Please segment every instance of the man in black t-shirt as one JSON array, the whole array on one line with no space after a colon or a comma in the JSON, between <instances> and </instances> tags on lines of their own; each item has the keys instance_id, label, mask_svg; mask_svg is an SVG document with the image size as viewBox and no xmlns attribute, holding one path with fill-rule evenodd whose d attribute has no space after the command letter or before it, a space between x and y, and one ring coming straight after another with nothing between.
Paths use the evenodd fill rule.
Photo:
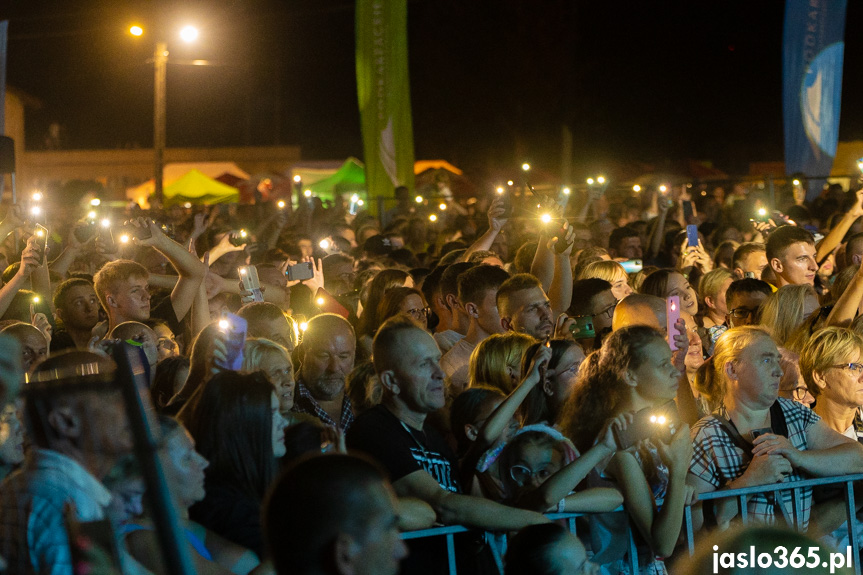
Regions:
<instances>
[{"instance_id":1,"label":"man in black t-shirt","mask_svg":"<svg viewBox=\"0 0 863 575\"><path fill-rule=\"evenodd\" d=\"M490 530L516 530L527 525L548 522L540 513L512 508L478 497L463 495L458 480L456 459L440 434L425 422L428 414L443 408L445 403L445 375L439 364L441 354L432 336L408 319L397 316L385 322L376 335L373 345L374 365L383 389L382 404L360 415L346 434L348 447L370 454L386 468L398 496L419 498L429 504L436 512L438 521L445 524L458 524ZM430 565L412 565L411 573L430 572ZM424 554L416 553L413 558L418 561Z\"/></svg>"}]
</instances>

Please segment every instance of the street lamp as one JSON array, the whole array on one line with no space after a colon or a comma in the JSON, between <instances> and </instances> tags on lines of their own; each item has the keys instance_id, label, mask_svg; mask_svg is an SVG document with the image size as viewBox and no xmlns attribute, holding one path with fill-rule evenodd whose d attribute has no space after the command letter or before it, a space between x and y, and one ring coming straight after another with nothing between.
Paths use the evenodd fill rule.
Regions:
<instances>
[{"instance_id":1,"label":"street lamp","mask_svg":"<svg viewBox=\"0 0 863 575\"><path fill-rule=\"evenodd\" d=\"M156 42L153 59L154 65L154 193L157 202L161 203L163 199L163 180L164 152L166 144L166 72L169 53L166 42ZM180 32L180 37L187 43L195 41L199 34L197 29L192 26L185 26ZM138 25L130 27L129 31L132 35L141 37L144 29Z\"/></svg>"}]
</instances>

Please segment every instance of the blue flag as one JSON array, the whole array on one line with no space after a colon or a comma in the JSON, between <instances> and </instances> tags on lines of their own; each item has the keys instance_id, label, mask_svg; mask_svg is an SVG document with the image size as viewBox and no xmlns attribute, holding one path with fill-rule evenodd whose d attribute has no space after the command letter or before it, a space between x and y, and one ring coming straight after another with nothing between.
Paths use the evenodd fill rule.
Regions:
<instances>
[{"instance_id":1,"label":"blue flag","mask_svg":"<svg viewBox=\"0 0 863 575\"><path fill-rule=\"evenodd\" d=\"M0 135L5 134L5 112L6 72L8 25L8 20L0 21L0 97L4 98L0 102Z\"/></svg>"},{"instance_id":2,"label":"blue flag","mask_svg":"<svg viewBox=\"0 0 863 575\"><path fill-rule=\"evenodd\" d=\"M810 178L807 197L811 198L819 194L825 177L830 174L837 145L841 103L846 0L786 0L783 55L783 102L786 175L801 173Z\"/></svg>"}]
</instances>

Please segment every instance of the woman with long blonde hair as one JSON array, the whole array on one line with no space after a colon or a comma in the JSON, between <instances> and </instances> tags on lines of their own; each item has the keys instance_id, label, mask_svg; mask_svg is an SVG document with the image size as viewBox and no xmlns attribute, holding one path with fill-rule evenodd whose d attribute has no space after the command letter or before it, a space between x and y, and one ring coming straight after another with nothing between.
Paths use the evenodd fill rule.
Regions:
<instances>
[{"instance_id":1,"label":"woman with long blonde hair","mask_svg":"<svg viewBox=\"0 0 863 575\"><path fill-rule=\"evenodd\" d=\"M759 324L766 328L778 344L795 352L799 352L808 337L809 333L803 333L802 330L814 313L819 310L819 302L817 294L812 286L807 284L783 286L767 298L761 307Z\"/></svg>"},{"instance_id":2,"label":"woman with long blonde hair","mask_svg":"<svg viewBox=\"0 0 863 575\"><path fill-rule=\"evenodd\" d=\"M521 372L522 358L527 350L536 340L531 336L516 332L508 332L503 334L495 334L480 342L471 354L469 365L469 387L480 385L487 385L501 390L505 395L509 395L518 384L521 378Z\"/></svg>"}]
</instances>

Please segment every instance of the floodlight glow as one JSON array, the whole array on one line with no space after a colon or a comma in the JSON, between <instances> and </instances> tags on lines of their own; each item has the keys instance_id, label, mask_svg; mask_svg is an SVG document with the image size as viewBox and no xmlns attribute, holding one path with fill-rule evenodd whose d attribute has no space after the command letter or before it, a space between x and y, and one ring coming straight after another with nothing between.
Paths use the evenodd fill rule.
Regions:
<instances>
[{"instance_id":1,"label":"floodlight glow","mask_svg":"<svg viewBox=\"0 0 863 575\"><path fill-rule=\"evenodd\" d=\"M586 181L588 185L593 185L595 182L593 178L587 178L587 180Z\"/></svg>"},{"instance_id":2,"label":"floodlight glow","mask_svg":"<svg viewBox=\"0 0 863 575\"><path fill-rule=\"evenodd\" d=\"M532 168L531 167L529 163L523 163L521 167L523 171L527 172L528 171Z\"/></svg>"},{"instance_id":3,"label":"floodlight glow","mask_svg":"<svg viewBox=\"0 0 863 575\"><path fill-rule=\"evenodd\" d=\"M138 37L142 36L143 32L143 28L142 27L137 25L134 25L130 27L129 32L131 35Z\"/></svg>"},{"instance_id":4,"label":"floodlight glow","mask_svg":"<svg viewBox=\"0 0 863 575\"><path fill-rule=\"evenodd\" d=\"M604 176L598 176L597 178L597 182L600 184L604 184L606 180L604 177Z\"/></svg>"},{"instance_id":5,"label":"floodlight glow","mask_svg":"<svg viewBox=\"0 0 863 575\"><path fill-rule=\"evenodd\" d=\"M571 191L570 188L566 187L565 186L562 190L563 194L566 195L570 195Z\"/></svg>"},{"instance_id":6,"label":"floodlight glow","mask_svg":"<svg viewBox=\"0 0 863 575\"><path fill-rule=\"evenodd\" d=\"M293 181L296 183L300 183L302 180L300 175L296 175L293 177Z\"/></svg>"},{"instance_id":7,"label":"floodlight glow","mask_svg":"<svg viewBox=\"0 0 863 575\"><path fill-rule=\"evenodd\" d=\"M504 192L504 188L503 187L499 187L496 189L496 193L501 194L505 193Z\"/></svg>"},{"instance_id":8,"label":"floodlight glow","mask_svg":"<svg viewBox=\"0 0 863 575\"><path fill-rule=\"evenodd\" d=\"M186 26L180 30L180 36L182 40L188 43L194 42L199 36L199 31L193 26Z\"/></svg>"}]
</instances>

